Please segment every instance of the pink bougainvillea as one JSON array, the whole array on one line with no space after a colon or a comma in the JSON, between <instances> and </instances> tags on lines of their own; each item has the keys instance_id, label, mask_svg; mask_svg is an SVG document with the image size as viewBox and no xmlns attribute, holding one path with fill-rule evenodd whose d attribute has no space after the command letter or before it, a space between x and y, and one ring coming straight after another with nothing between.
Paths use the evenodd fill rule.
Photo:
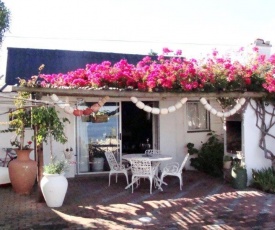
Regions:
<instances>
[{"instance_id":1,"label":"pink bougainvillea","mask_svg":"<svg viewBox=\"0 0 275 230\"><path fill-rule=\"evenodd\" d=\"M252 52L244 55L245 48L240 48L237 53L242 56L242 60L235 59L229 55L220 56L218 50L213 50L212 54L201 60L189 59L180 56L183 51L177 50L173 56L164 56L174 51L167 48L163 48L163 54L154 59L150 56L146 56L135 65L129 63L124 58L118 62L113 64L107 60L101 63L95 63L87 64L85 69L79 69L62 74L62 73L46 75L41 74L42 83L42 87L66 87L77 88L81 87L98 88L108 88L113 87L123 89L136 89L144 91L156 91L160 90L177 91L233 91L237 90L250 91L266 91L270 93L275 93L275 55L271 55L268 59L263 55L258 55L258 47L253 47Z\"/></svg>"}]
</instances>

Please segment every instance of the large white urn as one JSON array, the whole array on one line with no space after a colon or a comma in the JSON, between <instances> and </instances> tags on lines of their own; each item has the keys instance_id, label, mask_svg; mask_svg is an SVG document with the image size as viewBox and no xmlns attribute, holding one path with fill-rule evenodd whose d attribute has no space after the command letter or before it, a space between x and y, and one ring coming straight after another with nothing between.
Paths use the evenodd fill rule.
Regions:
<instances>
[{"instance_id":1,"label":"large white urn","mask_svg":"<svg viewBox=\"0 0 275 230\"><path fill-rule=\"evenodd\" d=\"M66 193L67 192L68 184L67 178L62 174L51 174L43 173L43 177L40 183L41 189L47 205L49 207L61 207L63 204Z\"/></svg>"}]
</instances>

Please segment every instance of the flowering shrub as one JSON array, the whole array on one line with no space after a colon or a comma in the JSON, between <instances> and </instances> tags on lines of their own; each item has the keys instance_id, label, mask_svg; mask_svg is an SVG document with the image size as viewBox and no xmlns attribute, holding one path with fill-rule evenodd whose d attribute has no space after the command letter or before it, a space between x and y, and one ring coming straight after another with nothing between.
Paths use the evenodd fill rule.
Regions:
<instances>
[{"instance_id":1,"label":"flowering shrub","mask_svg":"<svg viewBox=\"0 0 275 230\"><path fill-rule=\"evenodd\" d=\"M180 50L176 51L174 55L168 56L172 51L167 48L163 48L163 55L158 56L156 61L150 56L145 57L135 65L130 64L124 59L112 65L109 61L105 61L100 64L87 64L85 69L79 69L63 74L41 74L42 82L41 87L64 87L77 88L82 87L99 88L112 87L128 89L136 89L144 91L157 91L161 90L190 92L188 91L204 91L208 92L223 91L266 91L271 93L275 92L275 54L266 60L264 55L259 55L257 47L254 47L252 51L245 56L244 48L239 50L238 55L242 57L243 61L236 59L229 55L219 56L218 50L214 50L210 56L201 60L182 58Z\"/></svg>"},{"instance_id":2,"label":"flowering shrub","mask_svg":"<svg viewBox=\"0 0 275 230\"><path fill-rule=\"evenodd\" d=\"M30 145L32 144L32 141L28 141L27 144L28 145L22 145L20 141L18 141L17 136L15 139L10 141L11 145L19 149L24 150L30 149Z\"/></svg>"}]
</instances>

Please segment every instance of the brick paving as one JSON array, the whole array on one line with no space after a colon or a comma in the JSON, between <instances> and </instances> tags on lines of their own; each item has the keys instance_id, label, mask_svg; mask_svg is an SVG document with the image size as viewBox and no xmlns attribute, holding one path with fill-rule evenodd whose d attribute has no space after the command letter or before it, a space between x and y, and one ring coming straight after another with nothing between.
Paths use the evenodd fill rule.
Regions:
<instances>
[{"instance_id":1,"label":"brick paving","mask_svg":"<svg viewBox=\"0 0 275 230\"><path fill-rule=\"evenodd\" d=\"M264 193L255 189L249 188L242 190L233 189L230 185L221 179L213 178L202 173L194 171L186 171L183 175L183 191L179 190L178 178L169 177L165 178L169 186L163 186L163 192L154 189L153 194L149 194L149 182L144 180L132 195L131 189L125 190L126 181L123 174L116 185L114 176L110 188L108 184L108 176L82 176L68 179L69 185L63 206L59 208L50 208L44 203L37 203L37 185L30 196L17 195L13 192L11 186L0 186L0 199L1 203L0 216L0 229L27 229L111 229L165 229L169 230L188 229L227 229L275 229L275 195Z\"/></svg>"}]
</instances>

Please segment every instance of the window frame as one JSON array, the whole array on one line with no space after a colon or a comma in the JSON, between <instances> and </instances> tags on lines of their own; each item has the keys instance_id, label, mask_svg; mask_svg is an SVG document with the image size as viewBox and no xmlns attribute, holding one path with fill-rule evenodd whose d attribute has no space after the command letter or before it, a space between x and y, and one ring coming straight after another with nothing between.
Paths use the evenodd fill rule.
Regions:
<instances>
[{"instance_id":1,"label":"window frame","mask_svg":"<svg viewBox=\"0 0 275 230\"><path fill-rule=\"evenodd\" d=\"M204 132L209 132L211 130L210 123L211 125L210 120L210 112L204 108L204 107L199 100L191 100L186 102L186 114L187 120L186 118L187 124L187 133ZM206 122L205 124L206 128L189 129L189 124L188 126L189 120L189 116L188 116L190 108L189 109L190 104L194 104L195 103L199 106L203 107L203 108L205 111L206 120L204 121ZM200 111L199 109L198 112ZM198 115L199 117L199 114Z\"/></svg>"}]
</instances>

